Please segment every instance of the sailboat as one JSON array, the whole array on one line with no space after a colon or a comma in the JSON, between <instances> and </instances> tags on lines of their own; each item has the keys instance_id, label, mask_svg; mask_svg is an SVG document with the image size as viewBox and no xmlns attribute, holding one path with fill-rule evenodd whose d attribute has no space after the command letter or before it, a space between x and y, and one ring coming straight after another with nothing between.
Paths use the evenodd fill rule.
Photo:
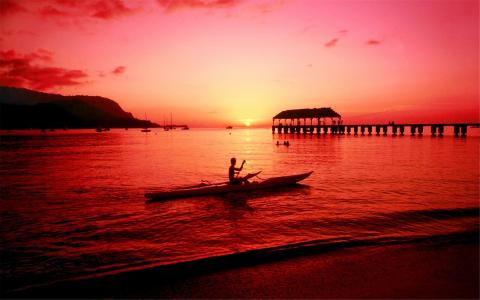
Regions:
<instances>
[{"instance_id":1,"label":"sailboat","mask_svg":"<svg viewBox=\"0 0 480 300\"><path fill-rule=\"evenodd\" d=\"M142 129L141 132L151 132L151 130L147 127L146 127ZM147 123L148 120L147 119L146 112L145 114L145 120Z\"/></svg>"},{"instance_id":2,"label":"sailboat","mask_svg":"<svg viewBox=\"0 0 480 300\"><path fill-rule=\"evenodd\" d=\"M165 117L164 120L164 130L167 131L175 129L175 127L173 127L173 121L172 114L171 112L170 125L165 125Z\"/></svg>"},{"instance_id":3,"label":"sailboat","mask_svg":"<svg viewBox=\"0 0 480 300\"><path fill-rule=\"evenodd\" d=\"M164 123L163 127L164 131L169 131L170 128L166 125L165 116L164 117Z\"/></svg>"}]
</instances>

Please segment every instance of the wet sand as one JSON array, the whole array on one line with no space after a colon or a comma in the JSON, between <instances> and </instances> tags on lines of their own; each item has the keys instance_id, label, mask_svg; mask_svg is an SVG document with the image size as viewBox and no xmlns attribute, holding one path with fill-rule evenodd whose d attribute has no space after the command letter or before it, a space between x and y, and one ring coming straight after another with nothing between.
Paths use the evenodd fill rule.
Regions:
<instances>
[{"instance_id":1,"label":"wet sand","mask_svg":"<svg viewBox=\"0 0 480 300\"><path fill-rule=\"evenodd\" d=\"M4 295L8 297L49 298L222 298L474 298L479 299L479 242L462 242L454 244L431 244L427 243L378 247L358 247L281 259L265 263L253 262L247 265L221 270L211 268L166 272L159 272L154 269L138 271L71 283L59 283L52 286L28 290L19 293Z\"/></svg>"}]
</instances>

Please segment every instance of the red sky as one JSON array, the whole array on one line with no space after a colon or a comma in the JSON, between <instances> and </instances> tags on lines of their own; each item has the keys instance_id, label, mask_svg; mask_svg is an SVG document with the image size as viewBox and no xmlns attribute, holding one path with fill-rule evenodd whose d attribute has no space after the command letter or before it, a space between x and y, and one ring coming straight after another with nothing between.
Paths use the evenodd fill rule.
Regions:
<instances>
[{"instance_id":1,"label":"red sky","mask_svg":"<svg viewBox=\"0 0 480 300\"><path fill-rule=\"evenodd\" d=\"M479 2L458 0L410 1L236 0L142 0L134 1L112 0L46 0L42 1L0 0L0 84L64 94L99 95L114 99L126 110L141 118L146 112L149 119L160 123L173 112L175 123L186 123L192 126L220 126L242 124L269 125L274 114L285 109L329 106L344 116L345 123L363 121L479 121Z\"/></svg>"}]
</instances>

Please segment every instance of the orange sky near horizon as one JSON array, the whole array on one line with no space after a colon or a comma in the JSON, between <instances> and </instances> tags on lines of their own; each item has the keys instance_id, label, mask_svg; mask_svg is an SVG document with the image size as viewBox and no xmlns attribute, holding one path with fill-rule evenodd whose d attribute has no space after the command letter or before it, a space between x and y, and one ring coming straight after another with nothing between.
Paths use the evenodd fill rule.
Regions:
<instances>
[{"instance_id":1,"label":"orange sky near horizon","mask_svg":"<svg viewBox=\"0 0 480 300\"><path fill-rule=\"evenodd\" d=\"M255 126L270 125L272 116L284 109L323 107L331 107L342 115L346 123L367 121L426 122L479 121L479 1L419 1L229 0L88 0L84 1L64 0L31 1L21 0L0 0L0 84L63 94L99 95L115 100L126 110L141 118L147 113L148 119L161 124L173 114L174 123L188 124L193 127L218 127L250 123Z\"/></svg>"}]
</instances>

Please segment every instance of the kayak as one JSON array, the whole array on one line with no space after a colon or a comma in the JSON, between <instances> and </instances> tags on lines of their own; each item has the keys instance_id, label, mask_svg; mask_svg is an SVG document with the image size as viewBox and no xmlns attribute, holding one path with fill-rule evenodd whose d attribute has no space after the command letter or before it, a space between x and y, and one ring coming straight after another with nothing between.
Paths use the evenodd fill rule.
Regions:
<instances>
[{"instance_id":1,"label":"kayak","mask_svg":"<svg viewBox=\"0 0 480 300\"><path fill-rule=\"evenodd\" d=\"M274 177L258 182L254 182L246 184L242 184L234 185L226 183L207 185L200 186L192 188L183 188L164 191L146 193L145 196L147 198L146 202L150 202L175 198L182 198L231 193L244 192L256 190L268 189L270 188L295 184L311 175L313 171L311 172L286 176Z\"/></svg>"},{"instance_id":2,"label":"kayak","mask_svg":"<svg viewBox=\"0 0 480 300\"><path fill-rule=\"evenodd\" d=\"M206 185L199 186L191 188L182 188L164 191L146 193L145 196L147 198L146 202L150 202L175 198L183 198L231 193L242 192L265 189L282 186L295 184L311 175L313 171L311 172L286 176L274 177L258 182L254 182L246 184L242 184L234 185L226 183ZM258 173L246 175L246 177L252 177Z\"/></svg>"}]
</instances>

